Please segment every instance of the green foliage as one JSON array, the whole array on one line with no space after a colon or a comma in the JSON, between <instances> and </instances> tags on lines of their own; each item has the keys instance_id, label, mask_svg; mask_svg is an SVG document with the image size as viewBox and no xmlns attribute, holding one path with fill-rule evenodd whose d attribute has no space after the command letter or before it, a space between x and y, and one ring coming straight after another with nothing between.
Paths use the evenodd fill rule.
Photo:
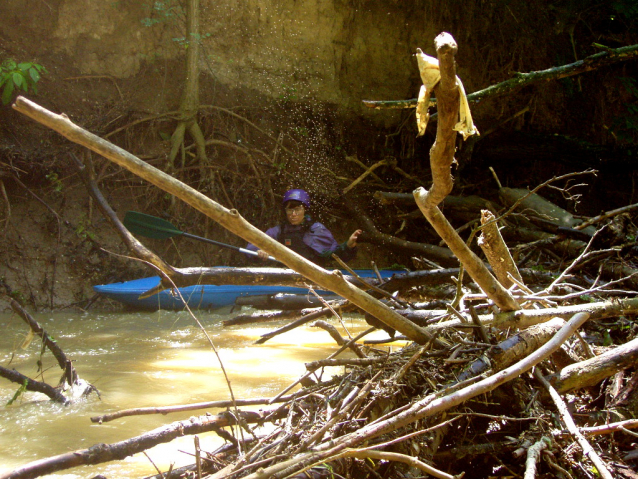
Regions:
<instances>
[{"instance_id":1,"label":"green foliage","mask_svg":"<svg viewBox=\"0 0 638 479\"><path fill-rule=\"evenodd\" d=\"M62 192L63 188L63 184L59 178L58 174L53 172L48 174L47 173L46 177L49 181L51 184L51 186L56 193L58 193Z\"/></svg>"},{"instance_id":2,"label":"green foliage","mask_svg":"<svg viewBox=\"0 0 638 479\"><path fill-rule=\"evenodd\" d=\"M94 232L90 230L90 224L84 219L86 218L81 218L76 227L75 232L78 237L84 240L88 239L95 240L96 236Z\"/></svg>"},{"instance_id":3,"label":"green foliage","mask_svg":"<svg viewBox=\"0 0 638 479\"><path fill-rule=\"evenodd\" d=\"M28 381L25 379L23 383L11 399L7 402L7 406L11 405L13 403L25 392L26 392L27 388Z\"/></svg>"},{"instance_id":4,"label":"green foliage","mask_svg":"<svg viewBox=\"0 0 638 479\"><path fill-rule=\"evenodd\" d=\"M175 21L175 19L183 15L183 10L178 1L170 0L158 1L153 1L152 8L152 15L141 20L143 26L150 27L162 23L169 23Z\"/></svg>"},{"instance_id":5,"label":"green foliage","mask_svg":"<svg viewBox=\"0 0 638 479\"><path fill-rule=\"evenodd\" d=\"M22 305L26 305L26 298L24 294L20 291L11 291L10 296Z\"/></svg>"},{"instance_id":6,"label":"green foliage","mask_svg":"<svg viewBox=\"0 0 638 479\"><path fill-rule=\"evenodd\" d=\"M43 66L33 62L27 62L17 63L11 59L7 59L0 67L0 87L2 91L1 97L3 105L7 105L13 98L14 92L21 90L28 93L30 88L35 93L37 93L37 84L40 79L42 74L46 74L48 70Z\"/></svg>"}]
</instances>

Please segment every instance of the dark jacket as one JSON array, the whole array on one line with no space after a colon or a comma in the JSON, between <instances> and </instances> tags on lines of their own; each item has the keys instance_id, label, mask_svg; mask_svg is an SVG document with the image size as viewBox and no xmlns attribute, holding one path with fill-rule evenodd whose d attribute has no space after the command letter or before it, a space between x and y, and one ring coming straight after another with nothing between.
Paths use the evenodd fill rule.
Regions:
<instances>
[{"instance_id":1,"label":"dark jacket","mask_svg":"<svg viewBox=\"0 0 638 479\"><path fill-rule=\"evenodd\" d=\"M349 248L346 242L338 244L330 231L323 224L313 221L310 216L306 216L302 225L293 225L286 223L268 229L265 233L307 259L321 266L325 266L331 259L331 255L335 254L345 262L352 260L356 255L356 248ZM246 248L255 252L259 249L253 245L249 243Z\"/></svg>"}]
</instances>

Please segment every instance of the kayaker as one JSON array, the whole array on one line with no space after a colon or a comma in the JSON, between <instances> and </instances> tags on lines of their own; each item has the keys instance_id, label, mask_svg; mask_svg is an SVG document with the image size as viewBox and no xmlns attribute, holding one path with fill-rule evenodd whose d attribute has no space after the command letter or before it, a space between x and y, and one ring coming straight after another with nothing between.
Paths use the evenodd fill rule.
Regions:
<instances>
[{"instance_id":1,"label":"kayaker","mask_svg":"<svg viewBox=\"0 0 638 479\"><path fill-rule=\"evenodd\" d=\"M362 232L361 228L354 231L346 242L339 245L328 228L321 223L313 221L309 213L311 204L309 194L303 189L290 189L284 194L283 203L286 219L282 224L268 229L265 233L272 238L280 242L305 258L323 267L332 259L330 255L334 254L346 262L355 258L357 250L357 239ZM267 261L269 254L249 243L246 248L257 252L260 259Z\"/></svg>"}]
</instances>

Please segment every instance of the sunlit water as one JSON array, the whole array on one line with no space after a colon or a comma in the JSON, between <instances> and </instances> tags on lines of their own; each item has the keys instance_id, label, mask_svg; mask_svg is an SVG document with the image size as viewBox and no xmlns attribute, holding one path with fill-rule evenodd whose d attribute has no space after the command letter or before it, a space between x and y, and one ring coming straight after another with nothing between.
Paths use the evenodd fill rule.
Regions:
<instances>
[{"instance_id":1,"label":"sunlit water","mask_svg":"<svg viewBox=\"0 0 638 479\"><path fill-rule=\"evenodd\" d=\"M43 394L27 392L12 405L7 405L19 386L0 377L0 472L6 472L29 462L103 443L112 444L192 416L205 414L206 410L170 414L127 417L100 425L90 422L91 417L129 408L167 406L230 399L230 394L217 358L200 328L188 313L160 311L152 313L62 313L34 314L35 318L56 341L74 365L80 377L95 386L101 394L101 400L94 393L86 400L67 407L52 403ZM208 312L196 312L217 348L237 398L273 397L305 373L304 363L327 357L338 348L331 337L322 329L305 326L281 335L261 345L253 344L260 335L286 324L279 322L222 328L221 321L239 313L221 315ZM108 477L142 477L157 473L150 460L162 471L193 463L193 437L186 437L148 450L148 457L138 454L125 460L67 470L47 477L66 478L90 478L100 473ZM36 373L41 343L36 339L24 350L20 348L28 330L26 324L16 315L0 314L0 366L15 369L32 378L42 380ZM62 373L48 350L43 357L44 381L56 386ZM200 447L211 451L223 443L215 433L200 435ZM344 322L353 335L369 326L359 317L348 317ZM345 337L345 331L335 318L332 322ZM220 410L207 410L214 414Z\"/></svg>"}]
</instances>

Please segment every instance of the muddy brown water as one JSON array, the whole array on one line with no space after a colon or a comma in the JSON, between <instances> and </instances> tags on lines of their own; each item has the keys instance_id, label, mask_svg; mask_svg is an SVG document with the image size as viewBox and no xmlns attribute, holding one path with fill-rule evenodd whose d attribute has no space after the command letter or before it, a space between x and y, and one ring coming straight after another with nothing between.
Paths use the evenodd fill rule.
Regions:
<instances>
[{"instance_id":1,"label":"muddy brown water","mask_svg":"<svg viewBox=\"0 0 638 479\"><path fill-rule=\"evenodd\" d=\"M229 399L230 395L217 358L202 332L188 313L160 311L124 313L40 313L32 315L57 342L74 364L80 377L100 390L101 400L95 395L66 407L51 402L43 394L28 392L8 406L19 386L0 377L0 472L7 472L30 462L103 443L110 444L130 438L194 415L220 412L213 409L170 414L127 417L99 425L91 422L91 417L129 408L166 406ZM279 336L262 345L253 343L262 334L284 325L280 322L222 328L221 321L239 313L196 312L197 316L214 342L231 382L235 398L273 397L305 372L304 363L326 357L338 348L326 331L308 325ZM108 477L142 477L156 473L153 463L162 471L193 463L193 437L185 437L147 450L148 458L140 453L125 460L71 469L43 477L69 478L91 478L100 473ZM40 345L37 339L21 349L28 330L25 324L17 315L0 314L0 364L36 379L42 379L37 373ZM62 372L49 351L43 356L44 380L53 386L58 383ZM369 327L360 316L344 317L344 324L353 335ZM216 434L200 435L200 445L203 450L213 450L223 443ZM347 334L337 319L330 319L342 335ZM379 331L371 337L384 337L385 333ZM341 369L333 368L333 373L341 373Z\"/></svg>"}]
</instances>

